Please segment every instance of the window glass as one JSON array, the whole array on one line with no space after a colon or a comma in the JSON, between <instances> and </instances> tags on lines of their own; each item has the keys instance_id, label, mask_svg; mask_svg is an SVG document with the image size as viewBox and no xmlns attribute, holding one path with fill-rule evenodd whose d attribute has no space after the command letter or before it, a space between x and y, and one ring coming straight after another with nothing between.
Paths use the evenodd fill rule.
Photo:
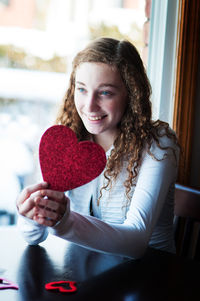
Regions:
<instances>
[{"instance_id":1,"label":"window glass","mask_svg":"<svg viewBox=\"0 0 200 301\"><path fill-rule=\"evenodd\" d=\"M9 5L10 0L0 0L0 5Z\"/></svg>"},{"instance_id":2,"label":"window glass","mask_svg":"<svg viewBox=\"0 0 200 301\"><path fill-rule=\"evenodd\" d=\"M165 0L161 1L152 0L150 30L148 50L148 74L152 87L152 104L153 118L163 120L167 122L172 126L173 113L174 107L174 92L176 80L176 55L178 39L178 16L180 1Z\"/></svg>"},{"instance_id":3,"label":"window glass","mask_svg":"<svg viewBox=\"0 0 200 301\"><path fill-rule=\"evenodd\" d=\"M40 138L45 129L53 124L58 104L62 98L67 87L72 57L91 40L100 36L106 36L128 39L135 44L143 59L147 65L150 7L151 1L147 0L58 0L28 0L24 6L24 1L20 0L0 1L0 6L0 76L1 80L0 91L0 189L0 225L16 223L15 212L15 200L20 191L26 186L34 183L41 179L41 175L38 162L38 148Z\"/></svg>"}]
</instances>

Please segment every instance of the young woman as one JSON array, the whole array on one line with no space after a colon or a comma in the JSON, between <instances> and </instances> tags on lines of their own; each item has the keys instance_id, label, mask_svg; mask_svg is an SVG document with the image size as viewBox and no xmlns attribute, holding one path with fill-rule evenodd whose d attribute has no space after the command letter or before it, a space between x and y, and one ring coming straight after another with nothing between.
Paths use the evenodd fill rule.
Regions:
<instances>
[{"instance_id":1,"label":"young woman","mask_svg":"<svg viewBox=\"0 0 200 301\"><path fill-rule=\"evenodd\" d=\"M58 115L56 123L69 127L76 133L78 140L92 140L102 146L106 152L107 164L103 173L88 184L64 193L48 189L48 183L40 183L24 189L17 200L17 206L19 213L18 226L29 244L37 244L45 240L49 233L87 248L101 252L117 254L134 258L138 258L142 256L148 246L174 252L173 223L174 187L176 179L179 150L176 136L165 122L151 120L151 105L150 100L151 88L142 61L135 47L129 41L120 41L109 38L99 38L91 43L82 51L78 53L73 62L73 68L68 89Z\"/></svg>"}]
</instances>

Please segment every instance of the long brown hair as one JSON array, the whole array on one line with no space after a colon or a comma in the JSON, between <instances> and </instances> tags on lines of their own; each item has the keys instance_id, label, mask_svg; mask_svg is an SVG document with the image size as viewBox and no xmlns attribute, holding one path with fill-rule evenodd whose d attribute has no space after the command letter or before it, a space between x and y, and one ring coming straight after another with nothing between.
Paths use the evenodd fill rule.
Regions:
<instances>
[{"instance_id":1,"label":"long brown hair","mask_svg":"<svg viewBox=\"0 0 200 301\"><path fill-rule=\"evenodd\" d=\"M159 137L165 135L171 138L176 142L176 137L169 129L169 125L159 120L152 122L151 101L150 103L151 88L143 63L137 50L129 41L125 40L120 41L112 38L100 38L93 41L83 50L77 54L73 61L73 67L68 88L56 120L56 124L62 124L71 128L76 134L79 141L88 139L89 135L82 122L76 110L74 102L75 78L76 70L79 65L84 62L101 62L112 66L116 66L127 89L128 93L128 104L124 114L119 125L119 134L114 142L114 147L108 160L104 175L107 180L107 184L101 189L100 197L102 194L102 189L106 189L111 188L112 181L116 179L122 168L124 160L127 160L127 178L124 183L126 190L127 199L130 199L129 193L136 180L141 163L143 150L146 148L148 153L157 160L150 150L151 145L154 140L160 149L163 149L159 142ZM164 128L164 132L159 130Z\"/></svg>"}]
</instances>

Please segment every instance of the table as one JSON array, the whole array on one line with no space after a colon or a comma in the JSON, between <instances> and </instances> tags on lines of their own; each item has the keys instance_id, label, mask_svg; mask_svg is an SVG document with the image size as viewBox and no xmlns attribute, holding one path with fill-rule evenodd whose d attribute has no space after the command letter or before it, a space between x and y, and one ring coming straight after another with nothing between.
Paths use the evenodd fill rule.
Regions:
<instances>
[{"instance_id":1,"label":"table","mask_svg":"<svg viewBox=\"0 0 200 301\"><path fill-rule=\"evenodd\" d=\"M166 252L152 249L148 249L146 253L142 259L136 260L94 252L65 241L59 238L53 236L49 236L46 241L37 246L28 246L21 236L14 225L9 227L0 227L0 276L8 279L19 285L19 290L0 290L0 301L27 301L54 300L58 301L63 300L77 300L86 301L90 300L129 301L172 301L182 301L186 300L191 301L200 300L200 263L190 260L184 259ZM71 280L76 281L77 291L72 293L63 294L59 292L46 291L44 287L46 283L60 280Z\"/></svg>"}]
</instances>

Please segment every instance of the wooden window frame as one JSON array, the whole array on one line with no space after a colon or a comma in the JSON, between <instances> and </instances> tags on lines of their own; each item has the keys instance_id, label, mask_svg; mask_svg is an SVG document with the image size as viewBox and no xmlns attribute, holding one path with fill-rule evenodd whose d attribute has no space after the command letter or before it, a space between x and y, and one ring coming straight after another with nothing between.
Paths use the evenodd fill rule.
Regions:
<instances>
[{"instance_id":1,"label":"wooden window frame","mask_svg":"<svg viewBox=\"0 0 200 301\"><path fill-rule=\"evenodd\" d=\"M182 153L180 159L179 171L177 181L182 184L189 185L190 183L191 165L192 145L194 126L195 100L197 87L197 76L199 59L200 29L200 1L192 0L180 0L179 19L179 31L177 49L177 58L176 79L173 124L173 128L176 132L182 149Z\"/></svg>"}]
</instances>

